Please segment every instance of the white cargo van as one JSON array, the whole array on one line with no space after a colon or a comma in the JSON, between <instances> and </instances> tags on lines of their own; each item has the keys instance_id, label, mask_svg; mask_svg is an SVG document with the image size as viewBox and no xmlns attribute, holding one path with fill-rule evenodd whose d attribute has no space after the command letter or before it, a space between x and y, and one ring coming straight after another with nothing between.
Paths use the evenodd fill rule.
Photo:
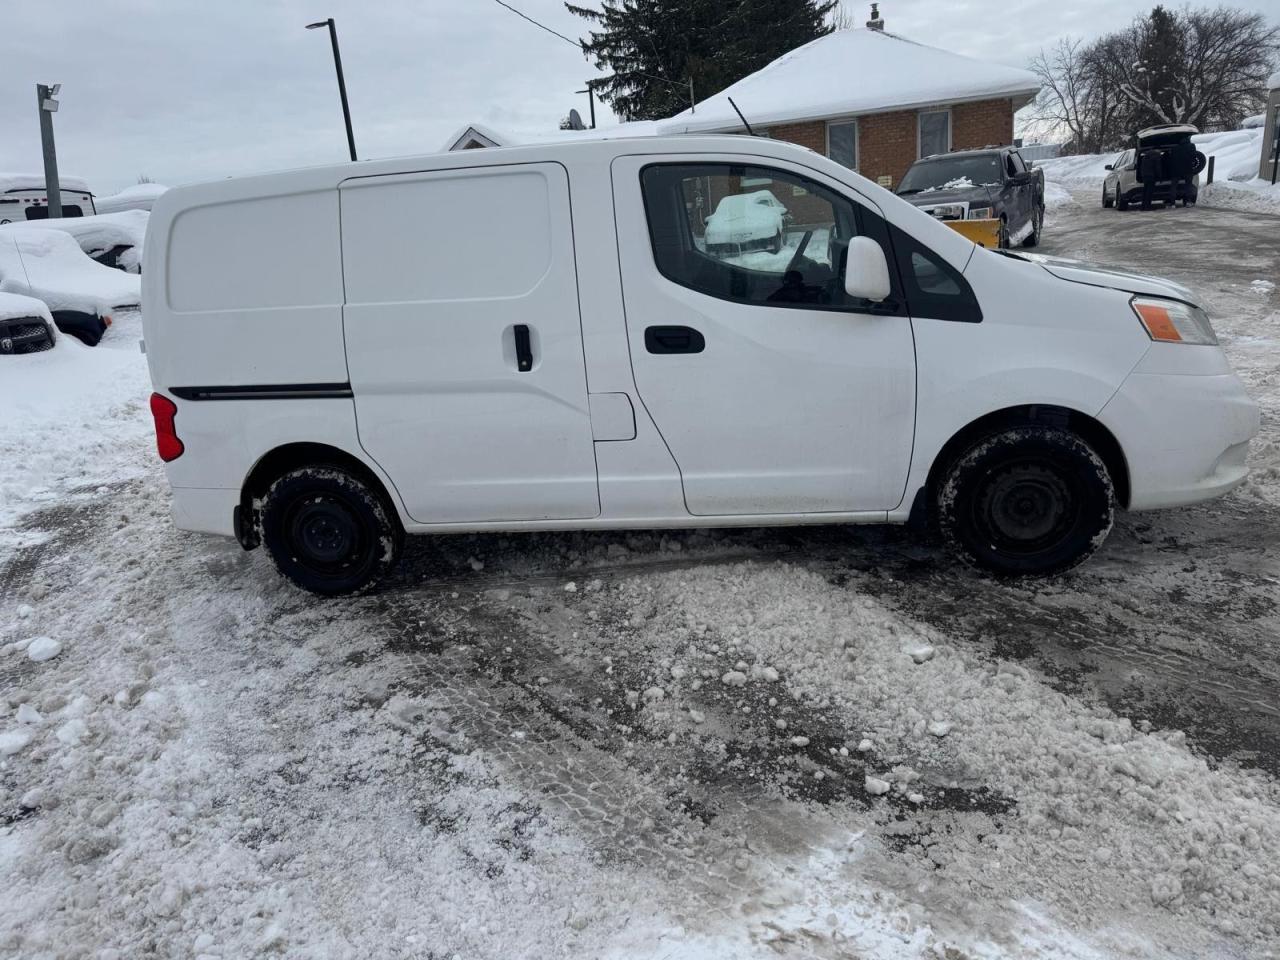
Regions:
<instances>
[{"instance_id":1,"label":"white cargo van","mask_svg":"<svg viewBox=\"0 0 1280 960\"><path fill-rule=\"evenodd\" d=\"M1102 543L1118 506L1136 510L1185 504L1223 494L1242 481L1259 414L1230 368L1193 293L1168 281L982 249L849 169L795 145L741 136L604 140L476 151L334 166L171 189L154 205L144 263L144 323L157 433L179 527L236 537L248 549L264 543L286 577L320 594L362 589L390 570L407 533L890 522L931 517L965 560L1002 574L1055 573L1079 563ZM768 189L786 210L782 243L752 250L707 243L707 224L725 197Z\"/></svg>"}]
</instances>

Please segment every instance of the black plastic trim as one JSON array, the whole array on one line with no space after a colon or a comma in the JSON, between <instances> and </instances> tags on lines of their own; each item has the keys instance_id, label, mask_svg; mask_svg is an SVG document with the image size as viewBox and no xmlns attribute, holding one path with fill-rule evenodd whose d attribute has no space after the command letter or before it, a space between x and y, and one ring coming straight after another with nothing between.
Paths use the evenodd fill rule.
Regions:
<instances>
[{"instance_id":1,"label":"black plastic trim","mask_svg":"<svg viewBox=\"0 0 1280 960\"><path fill-rule=\"evenodd\" d=\"M310 399L331 398L353 398L353 392L349 383L321 383L317 384L277 384L222 386L194 386L170 387L169 392L182 399L191 401L214 400Z\"/></svg>"}]
</instances>

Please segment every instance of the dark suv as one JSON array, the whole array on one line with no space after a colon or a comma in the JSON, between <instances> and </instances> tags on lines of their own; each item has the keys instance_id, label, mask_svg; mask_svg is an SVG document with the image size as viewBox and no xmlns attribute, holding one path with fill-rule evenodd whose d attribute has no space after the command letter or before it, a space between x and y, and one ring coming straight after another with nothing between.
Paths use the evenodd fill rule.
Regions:
<instances>
[{"instance_id":1,"label":"dark suv","mask_svg":"<svg viewBox=\"0 0 1280 960\"><path fill-rule=\"evenodd\" d=\"M996 220L1000 222L1000 248L1016 245L1034 246L1039 242L1044 220L1044 174L1023 159L1014 147L995 147L932 156L918 161L911 166L899 185L897 194L942 221Z\"/></svg>"}]
</instances>

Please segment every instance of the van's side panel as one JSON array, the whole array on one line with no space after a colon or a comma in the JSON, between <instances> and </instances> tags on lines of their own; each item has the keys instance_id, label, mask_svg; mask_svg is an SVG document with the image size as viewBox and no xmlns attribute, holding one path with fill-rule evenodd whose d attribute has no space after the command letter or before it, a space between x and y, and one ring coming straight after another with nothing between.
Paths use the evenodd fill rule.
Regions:
<instances>
[{"instance_id":1,"label":"van's side panel","mask_svg":"<svg viewBox=\"0 0 1280 960\"><path fill-rule=\"evenodd\" d=\"M163 318L147 327L154 381L167 387L344 383L347 377L342 335L342 289L337 190L328 189L282 195L229 199L182 209L170 223L163 278L147 277L148 293L154 293L156 279L162 280ZM144 297L148 313L157 308L154 298Z\"/></svg>"},{"instance_id":2,"label":"van's side panel","mask_svg":"<svg viewBox=\"0 0 1280 960\"><path fill-rule=\"evenodd\" d=\"M410 517L420 523L585 519L600 514L577 287L568 177L560 163L532 163L349 179L341 185L346 347L362 448L390 475ZM520 357L527 336L528 364Z\"/></svg>"}]
</instances>

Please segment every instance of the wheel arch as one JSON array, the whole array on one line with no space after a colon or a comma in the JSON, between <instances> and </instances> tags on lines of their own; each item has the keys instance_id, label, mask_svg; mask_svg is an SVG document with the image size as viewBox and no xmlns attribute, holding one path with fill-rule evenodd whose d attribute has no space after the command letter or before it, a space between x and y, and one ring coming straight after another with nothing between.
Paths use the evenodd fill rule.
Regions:
<instances>
[{"instance_id":1,"label":"wheel arch","mask_svg":"<svg viewBox=\"0 0 1280 960\"><path fill-rule=\"evenodd\" d=\"M246 550L258 546L260 536L254 502L263 496L274 481L290 471L305 466L330 465L344 468L366 483L383 499L389 514L403 530L403 522L390 488L369 465L349 452L333 445L314 442L293 442L276 447L261 456L247 474L243 484L235 524L237 538Z\"/></svg>"},{"instance_id":2,"label":"wheel arch","mask_svg":"<svg viewBox=\"0 0 1280 960\"><path fill-rule=\"evenodd\" d=\"M1131 491L1129 469L1122 447L1109 429L1093 417L1067 407L1045 404L1029 404L1005 408L985 414L962 427L940 448L932 463L924 486L919 493L913 513L928 508L948 467L967 449L980 438L1011 427L1033 425L1062 427L1078 435L1097 452L1111 476L1118 502L1123 508L1128 506Z\"/></svg>"}]
</instances>

